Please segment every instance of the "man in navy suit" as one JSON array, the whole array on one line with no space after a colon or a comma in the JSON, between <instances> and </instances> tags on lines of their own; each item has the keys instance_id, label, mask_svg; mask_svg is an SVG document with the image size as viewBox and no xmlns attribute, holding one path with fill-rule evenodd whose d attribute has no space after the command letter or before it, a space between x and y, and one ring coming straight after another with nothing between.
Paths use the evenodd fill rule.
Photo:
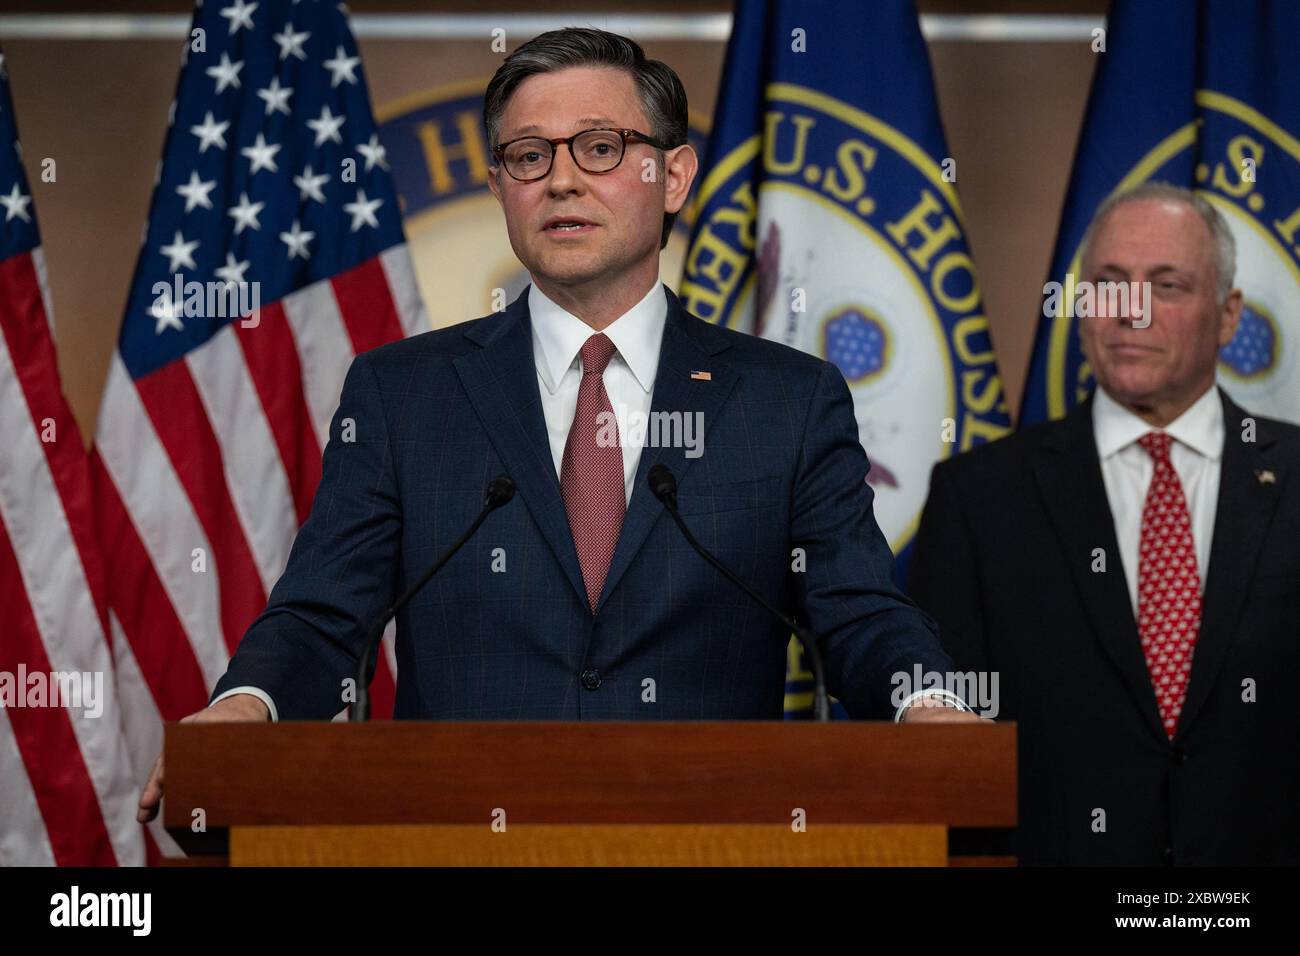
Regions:
<instances>
[{"instance_id":1,"label":"man in navy suit","mask_svg":"<svg viewBox=\"0 0 1300 956\"><path fill-rule=\"evenodd\" d=\"M933 625L891 582L891 552L876 522L850 392L835 366L787 347L706 323L689 313L658 279L659 255L698 168L687 137L687 98L675 73L625 38L595 30L562 30L538 36L508 57L486 90L485 122L495 161L489 185L503 207L512 247L534 281L505 311L358 355L344 385L314 505L264 613L249 628L207 708L189 720L329 719L343 708L368 625L471 524L494 475L512 476L520 498L498 512L397 617L397 718L435 719L780 719L789 631L693 552L646 483L651 466L664 463L677 479L679 510L695 536L760 593L802 619L824 648L829 689L855 718L977 721L954 696L932 690L898 701L896 674L951 671ZM141 799L142 820L156 812L163 782L160 762Z\"/></svg>"}]
</instances>

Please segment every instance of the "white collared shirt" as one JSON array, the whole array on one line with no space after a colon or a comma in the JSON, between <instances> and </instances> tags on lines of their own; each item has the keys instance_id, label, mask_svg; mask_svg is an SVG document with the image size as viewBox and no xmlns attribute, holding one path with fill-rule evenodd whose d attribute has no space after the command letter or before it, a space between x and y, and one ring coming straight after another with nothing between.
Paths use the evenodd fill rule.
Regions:
<instances>
[{"instance_id":1,"label":"white collared shirt","mask_svg":"<svg viewBox=\"0 0 1300 956\"><path fill-rule=\"evenodd\" d=\"M667 294L659 278L640 301L602 331L617 348L602 377L618 426L623 455L626 501L630 502L642 447L626 444L625 426L649 415L668 307ZM565 448L577 405L578 389L582 377L581 348L590 336L597 334L589 325L556 304L532 283L528 291L534 353L541 400L556 473L560 476Z\"/></svg>"},{"instance_id":2,"label":"white collared shirt","mask_svg":"<svg viewBox=\"0 0 1300 956\"><path fill-rule=\"evenodd\" d=\"M1202 593L1204 589L1217 506L1225 428L1222 403L1216 387L1212 386L1165 429L1156 429L1113 399L1100 387L1096 390L1092 412L1094 434L1100 460L1102 474L1133 610L1137 614L1138 560L1142 513L1155 466L1151 457L1136 441L1149 431L1164 431L1172 437L1170 461L1181 483L1188 508Z\"/></svg>"}]
</instances>

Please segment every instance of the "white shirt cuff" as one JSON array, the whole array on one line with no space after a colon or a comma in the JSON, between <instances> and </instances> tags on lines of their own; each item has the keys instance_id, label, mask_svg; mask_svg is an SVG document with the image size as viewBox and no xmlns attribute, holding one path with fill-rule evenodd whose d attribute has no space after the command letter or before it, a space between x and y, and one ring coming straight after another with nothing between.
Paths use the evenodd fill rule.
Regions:
<instances>
[{"instance_id":1,"label":"white shirt cuff","mask_svg":"<svg viewBox=\"0 0 1300 956\"><path fill-rule=\"evenodd\" d=\"M268 709L271 722L278 722L278 714L274 703L268 694L261 689L249 686L240 686L224 692L210 702L209 707L224 699L240 694L252 695L262 701Z\"/></svg>"},{"instance_id":2,"label":"white shirt cuff","mask_svg":"<svg viewBox=\"0 0 1300 956\"><path fill-rule=\"evenodd\" d=\"M894 718L894 722L901 722L907 709L923 697L933 697L942 699L947 704L958 710L973 712L972 708L959 696L941 688L928 688L912 693L897 708Z\"/></svg>"}]
</instances>

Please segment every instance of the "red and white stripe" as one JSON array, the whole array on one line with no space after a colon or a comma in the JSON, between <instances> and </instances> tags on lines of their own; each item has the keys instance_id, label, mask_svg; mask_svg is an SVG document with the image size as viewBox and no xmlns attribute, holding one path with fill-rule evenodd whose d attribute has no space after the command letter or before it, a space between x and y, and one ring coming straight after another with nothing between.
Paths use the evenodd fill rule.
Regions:
<instances>
[{"instance_id":1,"label":"red and white stripe","mask_svg":"<svg viewBox=\"0 0 1300 956\"><path fill-rule=\"evenodd\" d=\"M140 785L127 754L105 613L103 570L95 541L87 460L78 429L60 387L41 249L0 262L0 485L0 669L16 681L20 666L30 672L102 675L102 713L90 717L84 707L16 706L0 710L0 865L103 865L144 863L146 842L134 814Z\"/></svg>"},{"instance_id":2,"label":"red and white stripe","mask_svg":"<svg viewBox=\"0 0 1300 956\"><path fill-rule=\"evenodd\" d=\"M91 460L97 500L97 532L107 555L107 582L128 746L138 773L146 773L161 744L161 721L173 721L202 708L247 627L266 605L267 595L284 568L295 533L307 516L320 476L323 449L349 364L359 352L428 328L407 248L399 245L361 266L261 307L257 326L233 323L184 358L134 381L116 356L110 369ZM375 716L392 715L395 666L390 627L372 693ZM174 848L157 828L153 834L165 852Z\"/></svg>"}]
</instances>

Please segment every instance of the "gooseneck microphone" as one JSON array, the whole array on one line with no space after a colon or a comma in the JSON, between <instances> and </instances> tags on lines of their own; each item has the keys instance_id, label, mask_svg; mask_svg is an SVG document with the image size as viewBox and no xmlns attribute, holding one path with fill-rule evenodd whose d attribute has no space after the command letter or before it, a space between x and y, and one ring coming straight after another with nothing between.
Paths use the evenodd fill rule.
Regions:
<instances>
[{"instance_id":1,"label":"gooseneck microphone","mask_svg":"<svg viewBox=\"0 0 1300 956\"><path fill-rule=\"evenodd\" d=\"M366 722L370 715L369 685L374 675L372 669L368 667L371 654L380 640L386 626L440 569L473 537L490 513L510 501L516 493L516 484L509 476L501 475L493 479L486 488L483 508L468 529L375 621L369 629L363 652L358 663L356 701L350 711L349 721Z\"/></svg>"},{"instance_id":2,"label":"gooseneck microphone","mask_svg":"<svg viewBox=\"0 0 1300 956\"><path fill-rule=\"evenodd\" d=\"M814 638L792 618L781 611L743 581L697 541L685 524L677 509L677 482L670 469L660 463L650 468L647 479L651 492L664 506L692 548L721 574L784 624L800 641L806 652L814 678L814 714L817 721L830 721L830 712L822 656Z\"/></svg>"}]
</instances>

